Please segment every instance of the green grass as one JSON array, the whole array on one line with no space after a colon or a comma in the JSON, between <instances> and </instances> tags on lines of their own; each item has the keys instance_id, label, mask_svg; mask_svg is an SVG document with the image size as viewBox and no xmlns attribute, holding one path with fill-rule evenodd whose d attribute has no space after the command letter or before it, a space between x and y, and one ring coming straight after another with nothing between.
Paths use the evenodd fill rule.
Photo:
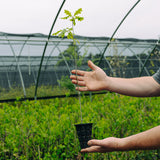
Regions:
<instances>
[{"instance_id":1,"label":"green grass","mask_svg":"<svg viewBox=\"0 0 160 160\"><path fill-rule=\"evenodd\" d=\"M80 159L82 156L85 159L109 159L113 160L139 159L159 159L160 154L158 150L144 151L115 152L102 154L98 153L88 154L80 154L80 148L75 129L74 124L80 123L81 119L80 117L79 100L76 98L70 98L66 98L36 101L29 101L9 103L4 103L0 104L0 160L7 159L47 159L59 160L68 159ZM138 98L123 96L111 93L109 93L102 95L96 95L92 97L92 103L89 97L82 97L82 106L83 122L93 123L93 131L92 138L101 139L112 136L119 137L125 137L151 128L155 126L159 125L160 117L159 108L160 102L158 97L150 98Z\"/></svg>"}]
</instances>

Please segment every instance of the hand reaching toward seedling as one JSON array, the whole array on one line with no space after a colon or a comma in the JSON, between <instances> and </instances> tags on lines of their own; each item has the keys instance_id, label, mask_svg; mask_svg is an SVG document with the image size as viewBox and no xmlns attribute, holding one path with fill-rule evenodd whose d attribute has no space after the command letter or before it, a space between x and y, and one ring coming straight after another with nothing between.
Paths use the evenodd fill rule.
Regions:
<instances>
[{"instance_id":1,"label":"hand reaching toward seedling","mask_svg":"<svg viewBox=\"0 0 160 160\"><path fill-rule=\"evenodd\" d=\"M107 82L108 81L107 78L108 77L102 69L92 63L92 61L88 61L88 66L93 70L89 72L87 71L76 70L72 70L72 74L74 74L75 75L71 75L70 78L72 79L72 83L78 85L78 87L76 87L77 90L82 91L95 91L104 90L106 88ZM82 87L79 87L80 86Z\"/></svg>"}]
</instances>

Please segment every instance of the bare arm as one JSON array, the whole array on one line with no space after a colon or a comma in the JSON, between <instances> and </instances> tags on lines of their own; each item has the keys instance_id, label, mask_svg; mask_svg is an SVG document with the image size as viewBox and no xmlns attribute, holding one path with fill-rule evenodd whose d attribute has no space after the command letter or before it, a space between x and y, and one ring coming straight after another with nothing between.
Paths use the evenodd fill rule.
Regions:
<instances>
[{"instance_id":1,"label":"bare arm","mask_svg":"<svg viewBox=\"0 0 160 160\"><path fill-rule=\"evenodd\" d=\"M119 78L111 77L107 76L103 70L97 66L95 65L90 61L89 60L88 65L92 70L91 72L82 71L78 70L73 70L72 73L78 75L78 77L75 76L77 75L72 75L70 78L72 79L72 83L77 84L81 87L77 87L76 89L80 91L93 91L106 90L114 92L125 95L131 96L142 97L159 96L160 94L160 86L151 76L149 77L141 77L128 79L126 78Z\"/></svg>"},{"instance_id":2,"label":"bare arm","mask_svg":"<svg viewBox=\"0 0 160 160\"><path fill-rule=\"evenodd\" d=\"M106 153L104 152L121 151L138 150L145 150L156 149L160 148L160 126L158 126L156 127L151 129L134 135L124 138L117 138L111 137L101 140L90 140L87 144L91 147L84 149L82 149L81 152L101 152Z\"/></svg>"},{"instance_id":3,"label":"bare arm","mask_svg":"<svg viewBox=\"0 0 160 160\"><path fill-rule=\"evenodd\" d=\"M160 126L156 126L158 127L155 127L149 130L139 133L135 135L130 136L125 138L123 138L124 144L124 149L132 150L143 149L143 150L146 149L156 149L160 148Z\"/></svg>"},{"instance_id":4,"label":"bare arm","mask_svg":"<svg viewBox=\"0 0 160 160\"><path fill-rule=\"evenodd\" d=\"M108 85L107 90L119 93L125 95L129 96L142 97L147 97L160 96L160 85L154 80L152 76L148 76L150 77L140 77L128 79L123 78L119 78L109 77L109 81L110 81Z\"/></svg>"},{"instance_id":5,"label":"bare arm","mask_svg":"<svg viewBox=\"0 0 160 160\"><path fill-rule=\"evenodd\" d=\"M116 78L107 76L103 70L90 61L89 60L88 65L92 70L91 72L82 71L78 70L73 70L72 73L75 74L70 77L72 79L72 83L76 84L81 87L76 87L77 90L82 91L93 91L106 90L129 96L144 97L156 96L160 96L160 84L157 83L151 76L147 77L129 78L131 79L121 78ZM132 150L143 149L153 149L160 148L160 126L154 128L144 132L124 138L119 138L111 137L101 140L92 140L87 143L92 147L90 147L82 150L82 152L101 152L122 151Z\"/></svg>"}]
</instances>

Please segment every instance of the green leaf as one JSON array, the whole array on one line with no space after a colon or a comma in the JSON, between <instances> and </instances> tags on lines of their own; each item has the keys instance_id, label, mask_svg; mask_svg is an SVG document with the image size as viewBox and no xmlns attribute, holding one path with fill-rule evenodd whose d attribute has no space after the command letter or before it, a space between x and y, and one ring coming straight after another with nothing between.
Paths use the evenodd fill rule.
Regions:
<instances>
[{"instance_id":1,"label":"green leaf","mask_svg":"<svg viewBox=\"0 0 160 160\"><path fill-rule=\"evenodd\" d=\"M51 35L55 36L59 35L60 32L62 32L62 30L60 30L56 32Z\"/></svg>"},{"instance_id":2,"label":"green leaf","mask_svg":"<svg viewBox=\"0 0 160 160\"><path fill-rule=\"evenodd\" d=\"M64 10L64 13L70 17L72 17L72 15L70 11L66 10Z\"/></svg>"},{"instance_id":3,"label":"green leaf","mask_svg":"<svg viewBox=\"0 0 160 160\"><path fill-rule=\"evenodd\" d=\"M73 39L73 33L71 32L69 32L67 36L68 39Z\"/></svg>"},{"instance_id":4,"label":"green leaf","mask_svg":"<svg viewBox=\"0 0 160 160\"><path fill-rule=\"evenodd\" d=\"M63 17L60 19L67 19L71 16L65 16L67 17Z\"/></svg>"},{"instance_id":5,"label":"green leaf","mask_svg":"<svg viewBox=\"0 0 160 160\"><path fill-rule=\"evenodd\" d=\"M68 31L73 31L73 28L68 28L67 27Z\"/></svg>"},{"instance_id":6,"label":"green leaf","mask_svg":"<svg viewBox=\"0 0 160 160\"><path fill-rule=\"evenodd\" d=\"M83 21L84 19L84 17L82 17L76 16L75 19L77 19L79 21Z\"/></svg>"},{"instance_id":7,"label":"green leaf","mask_svg":"<svg viewBox=\"0 0 160 160\"><path fill-rule=\"evenodd\" d=\"M67 31L65 30L67 29L63 29L59 34L58 36L62 38L64 38L65 35Z\"/></svg>"},{"instance_id":8,"label":"green leaf","mask_svg":"<svg viewBox=\"0 0 160 160\"><path fill-rule=\"evenodd\" d=\"M82 10L82 8L79 8L76 12L75 10L74 16L79 15L77 14L81 14Z\"/></svg>"}]
</instances>

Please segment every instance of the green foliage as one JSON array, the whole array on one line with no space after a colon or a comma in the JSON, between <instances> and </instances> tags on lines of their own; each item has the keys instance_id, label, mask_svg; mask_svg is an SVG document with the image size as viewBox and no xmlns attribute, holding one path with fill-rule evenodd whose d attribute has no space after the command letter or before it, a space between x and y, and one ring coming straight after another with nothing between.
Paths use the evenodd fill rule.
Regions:
<instances>
[{"instance_id":1,"label":"green foliage","mask_svg":"<svg viewBox=\"0 0 160 160\"><path fill-rule=\"evenodd\" d=\"M158 150L144 151L115 152L103 154L98 153L88 154L80 154L80 148L75 129L74 124L80 123L80 119L79 102L77 98L67 98L59 99L35 101L29 101L10 103L6 103L0 104L0 159L13 159L11 160L21 159L25 160L32 159L42 159L46 160L51 159L58 160L69 159L67 160L81 159L85 157L84 159L100 160L107 159L123 160L130 159L134 160L139 159L159 159L160 154ZM123 96L116 94L109 93L102 95L96 95L92 97L92 101L91 103L89 97L81 97L83 108L82 106L83 119L84 123L93 122L93 131L92 138L100 139L112 136L119 137L125 137L151 128L158 125L160 120L159 111L160 102L158 97L152 98L138 98Z\"/></svg>"},{"instance_id":2,"label":"green foliage","mask_svg":"<svg viewBox=\"0 0 160 160\"><path fill-rule=\"evenodd\" d=\"M64 38L67 32L67 38L69 39L73 39L73 35L72 30L74 29L70 28L67 28L60 30L53 34L53 35L57 35L62 38Z\"/></svg>"},{"instance_id":3,"label":"green foliage","mask_svg":"<svg viewBox=\"0 0 160 160\"><path fill-rule=\"evenodd\" d=\"M77 15L80 15L82 12L82 8L79 8L79 9L75 11L73 15L72 14L70 11L66 10L63 12L68 16L60 18L63 19L69 19L75 27L76 23L76 19L78 21L83 21L84 19L85 18Z\"/></svg>"},{"instance_id":4,"label":"green foliage","mask_svg":"<svg viewBox=\"0 0 160 160\"><path fill-rule=\"evenodd\" d=\"M70 93L70 89L66 87L64 86L66 85L59 86L43 85L41 86L39 86L37 95L39 96L37 97L43 97L52 96L63 95L68 94L69 91ZM0 98L1 100L10 99L17 99L17 100L21 98L24 98L23 89L19 87L15 87L8 90L3 88L3 90L2 88L0 94ZM34 85L27 88L26 89L27 98L34 97L35 90L35 86ZM70 79L69 81L68 79L68 84L70 80L70 84L71 83Z\"/></svg>"},{"instance_id":5,"label":"green foliage","mask_svg":"<svg viewBox=\"0 0 160 160\"><path fill-rule=\"evenodd\" d=\"M65 88L69 90L69 94L74 91L75 91L75 87L68 76L62 76L60 80L58 80L58 81L61 86L61 87Z\"/></svg>"},{"instance_id":6,"label":"green foliage","mask_svg":"<svg viewBox=\"0 0 160 160\"><path fill-rule=\"evenodd\" d=\"M82 8L81 8L77 10L76 10L72 16L72 13L70 11L66 10L64 10L64 12L66 15L66 16L61 18L61 19L66 20L68 20L72 22L72 27L68 27L64 29L62 29L58 31L57 32L52 34L52 35L62 37L60 38L64 38L66 35L68 39L72 39L75 45L76 41L76 39L74 39L74 26L76 26L76 21L83 21L84 19L85 18L77 15L80 15L82 12Z\"/></svg>"},{"instance_id":7,"label":"green foliage","mask_svg":"<svg viewBox=\"0 0 160 160\"><path fill-rule=\"evenodd\" d=\"M75 59L74 61L75 55L74 56L75 52L77 56L76 55L77 59L76 62L78 67L79 67L83 64L85 64L86 66L87 61L86 63L85 57L87 53L87 52L88 51L86 47L83 54L81 54L81 51L80 53L79 49L78 45L74 45L73 47L73 44L70 44L66 50L65 50L61 53L60 53L58 57L60 60L57 62L56 67L59 66L63 66L67 65L64 63L67 63L70 67L74 67L74 63Z\"/></svg>"}]
</instances>

